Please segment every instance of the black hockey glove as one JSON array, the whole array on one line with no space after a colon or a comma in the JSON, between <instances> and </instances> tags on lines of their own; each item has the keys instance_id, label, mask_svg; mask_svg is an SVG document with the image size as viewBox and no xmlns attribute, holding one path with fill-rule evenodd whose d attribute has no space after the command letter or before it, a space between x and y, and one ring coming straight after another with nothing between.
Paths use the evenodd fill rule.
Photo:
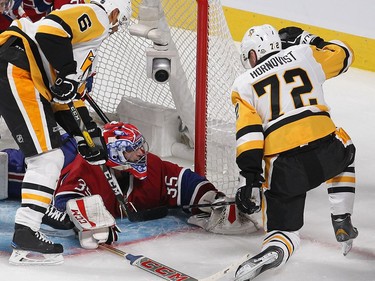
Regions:
<instances>
[{"instance_id":1,"label":"black hockey glove","mask_svg":"<svg viewBox=\"0 0 375 281\"><path fill-rule=\"evenodd\" d=\"M305 44L315 45L315 46L319 47L319 44L324 41L322 38L312 34L298 27L292 27L294 26L290 27L283 28L279 30L279 34L281 41L282 45L282 49L285 49L289 47L294 45Z\"/></svg>"},{"instance_id":2,"label":"black hockey glove","mask_svg":"<svg viewBox=\"0 0 375 281\"><path fill-rule=\"evenodd\" d=\"M80 96L77 92L79 84L78 82L73 79L73 75L68 75L64 77L57 76L55 83L52 87L51 85L51 91L53 95L53 101L57 102L58 103L65 104L75 99L79 99L81 97Z\"/></svg>"},{"instance_id":3,"label":"black hockey glove","mask_svg":"<svg viewBox=\"0 0 375 281\"><path fill-rule=\"evenodd\" d=\"M239 210L244 213L248 214L252 214L261 211L262 195L262 190L261 192L262 182L264 181L263 177L259 175L260 176L255 176L255 179L250 180L250 184L246 178L246 185L239 188L236 193L235 200L236 205Z\"/></svg>"},{"instance_id":4,"label":"black hockey glove","mask_svg":"<svg viewBox=\"0 0 375 281\"><path fill-rule=\"evenodd\" d=\"M113 242L118 241L118 233L121 233L121 229L116 225L115 225L111 227L109 227L109 233L108 238L105 243L106 244L111 245Z\"/></svg>"},{"instance_id":5,"label":"black hockey glove","mask_svg":"<svg viewBox=\"0 0 375 281\"><path fill-rule=\"evenodd\" d=\"M83 158L91 164L94 165L100 165L105 164L108 158L107 153L106 145L100 129L97 126L96 128L89 130L88 131L95 145L95 148L90 148L87 144L85 140L82 136L75 136L76 142L77 140L78 151Z\"/></svg>"}]
</instances>

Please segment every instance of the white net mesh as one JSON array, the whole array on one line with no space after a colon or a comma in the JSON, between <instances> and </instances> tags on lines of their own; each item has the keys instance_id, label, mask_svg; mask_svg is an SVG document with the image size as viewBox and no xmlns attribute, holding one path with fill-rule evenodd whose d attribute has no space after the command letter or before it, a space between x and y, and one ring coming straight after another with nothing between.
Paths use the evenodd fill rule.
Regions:
<instances>
[{"instance_id":1,"label":"white net mesh","mask_svg":"<svg viewBox=\"0 0 375 281\"><path fill-rule=\"evenodd\" d=\"M144 101L170 108L175 108L190 131L194 133L194 107L189 104L189 97L194 104L196 83L197 9L196 0L161 0L161 6L164 11L166 21L168 25L172 41L169 45L177 48L179 61L177 71L182 72L177 81L171 81L165 84L159 84L148 78L146 74L146 48L152 47L152 42L146 39L132 36L127 32L119 32L111 36L101 47L98 58L99 60L92 95L103 110L108 113L114 113L123 96L137 98ZM233 193L233 188L237 181L238 172L235 160L235 116L233 107L230 100L230 88L235 78L243 71L238 52L230 34L222 8L220 0L209 0L209 22L208 67L207 82L208 86L207 101L207 134L206 138L207 154L206 158L207 176L220 190L224 191L229 195ZM132 0L134 15L137 15L141 0ZM131 24L138 21L134 18Z\"/></svg>"}]
</instances>

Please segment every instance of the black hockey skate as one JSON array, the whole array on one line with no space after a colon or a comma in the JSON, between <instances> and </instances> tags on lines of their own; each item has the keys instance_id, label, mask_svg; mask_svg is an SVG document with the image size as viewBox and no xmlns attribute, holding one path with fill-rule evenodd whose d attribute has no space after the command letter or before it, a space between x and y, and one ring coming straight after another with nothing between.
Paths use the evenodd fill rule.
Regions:
<instances>
[{"instance_id":1,"label":"black hockey skate","mask_svg":"<svg viewBox=\"0 0 375 281\"><path fill-rule=\"evenodd\" d=\"M74 223L70 219L66 212L62 212L56 209L53 205L49 205L45 214L42 219L42 223L41 228L44 233L51 236L64 237L71 236L75 236L74 227Z\"/></svg>"},{"instance_id":2,"label":"black hockey skate","mask_svg":"<svg viewBox=\"0 0 375 281\"><path fill-rule=\"evenodd\" d=\"M235 274L235 281L248 281L252 280L257 276L263 272L269 269L279 266L283 260L284 254L283 250L279 247L275 246L270 246L262 252L246 261L239 266Z\"/></svg>"},{"instance_id":3,"label":"black hockey skate","mask_svg":"<svg viewBox=\"0 0 375 281\"><path fill-rule=\"evenodd\" d=\"M333 228L334 228L336 239L342 246L342 251L344 256L346 256L351 249L352 247L353 239L354 239L358 236L358 232L357 228L354 227L351 222L351 216L349 213L342 215L331 215Z\"/></svg>"},{"instance_id":4,"label":"black hockey skate","mask_svg":"<svg viewBox=\"0 0 375 281\"><path fill-rule=\"evenodd\" d=\"M63 254L63 246L60 244L55 244L46 237L42 232L33 230L29 227L16 223L13 238L11 245L13 249L13 253L9 259L9 263L17 265L22 264L56 264L63 262L62 252ZM39 257L36 256L39 254ZM31 254L31 256L27 255Z\"/></svg>"}]
</instances>

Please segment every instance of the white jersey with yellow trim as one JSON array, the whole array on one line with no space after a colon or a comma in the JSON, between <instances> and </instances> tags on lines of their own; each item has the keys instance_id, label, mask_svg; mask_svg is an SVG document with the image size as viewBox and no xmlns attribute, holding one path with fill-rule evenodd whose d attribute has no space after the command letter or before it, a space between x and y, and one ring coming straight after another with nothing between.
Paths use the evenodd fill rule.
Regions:
<instances>
[{"instance_id":1,"label":"white jersey with yellow trim","mask_svg":"<svg viewBox=\"0 0 375 281\"><path fill-rule=\"evenodd\" d=\"M60 36L64 38L71 38L74 59L77 63L77 72L75 80L83 82L91 72L93 62L101 43L109 36L109 21L108 16L104 9L94 4L69 4L61 7L61 9L52 11L48 17L44 18L37 22L33 23L28 20L23 18L13 23L23 31L38 45L35 39L36 33L41 32L46 34L50 34L54 36ZM46 73L52 86L55 79L55 70L51 68L49 63L41 50L39 49L45 73ZM51 20L50 17L52 15L62 21ZM59 56L58 51L55 56Z\"/></svg>"},{"instance_id":2,"label":"white jersey with yellow trim","mask_svg":"<svg viewBox=\"0 0 375 281\"><path fill-rule=\"evenodd\" d=\"M236 79L232 88L232 103L236 106L237 122L237 156L243 152L253 149L264 149L264 155L273 155L299 146L328 135L336 129L329 115L329 107L325 101L322 86L325 80L345 72L351 64L353 57L351 49L340 41L324 42L325 46L321 49L311 45L298 45L290 47L275 54L253 68L248 70ZM258 125L263 125L263 134L259 130L251 130Z\"/></svg>"}]
</instances>

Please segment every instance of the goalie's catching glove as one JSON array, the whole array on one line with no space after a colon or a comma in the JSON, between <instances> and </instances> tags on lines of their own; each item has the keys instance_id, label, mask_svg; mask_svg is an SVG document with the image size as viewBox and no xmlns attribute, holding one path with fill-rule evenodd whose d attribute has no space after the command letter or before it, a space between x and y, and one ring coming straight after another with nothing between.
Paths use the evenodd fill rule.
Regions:
<instances>
[{"instance_id":1,"label":"goalie's catching glove","mask_svg":"<svg viewBox=\"0 0 375 281\"><path fill-rule=\"evenodd\" d=\"M108 158L106 146L101 130L97 127L94 128L88 131L95 145L95 147L94 148L90 148L85 140L82 136L75 136L76 142L77 140L78 151L83 158L91 164L94 165L100 165L105 164Z\"/></svg>"},{"instance_id":2,"label":"goalie's catching glove","mask_svg":"<svg viewBox=\"0 0 375 281\"><path fill-rule=\"evenodd\" d=\"M262 190L261 192L262 183L264 180L262 176L256 175L257 176L246 179L246 185L239 187L236 193L235 200L237 208L242 212L248 214L252 214L261 211L262 195Z\"/></svg>"},{"instance_id":3,"label":"goalie's catching glove","mask_svg":"<svg viewBox=\"0 0 375 281\"><path fill-rule=\"evenodd\" d=\"M316 45L318 48L320 43L324 42L324 40L316 35L311 34L308 32L298 27L294 27L293 26L289 27L283 28L279 30L279 35L281 40L282 46L282 50L294 45L305 44Z\"/></svg>"},{"instance_id":4,"label":"goalie's catching glove","mask_svg":"<svg viewBox=\"0 0 375 281\"><path fill-rule=\"evenodd\" d=\"M79 84L79 83L72 78L76 75L72 74L69 74L71 75L63 76L57 76L57 77L53 86L51 86L51 90L53 97L53 101L54 101L58 103L65 104L70 102L73 100L78 99L81 97L80 96L77 92Z\"/></svg>"}]
</instances>

